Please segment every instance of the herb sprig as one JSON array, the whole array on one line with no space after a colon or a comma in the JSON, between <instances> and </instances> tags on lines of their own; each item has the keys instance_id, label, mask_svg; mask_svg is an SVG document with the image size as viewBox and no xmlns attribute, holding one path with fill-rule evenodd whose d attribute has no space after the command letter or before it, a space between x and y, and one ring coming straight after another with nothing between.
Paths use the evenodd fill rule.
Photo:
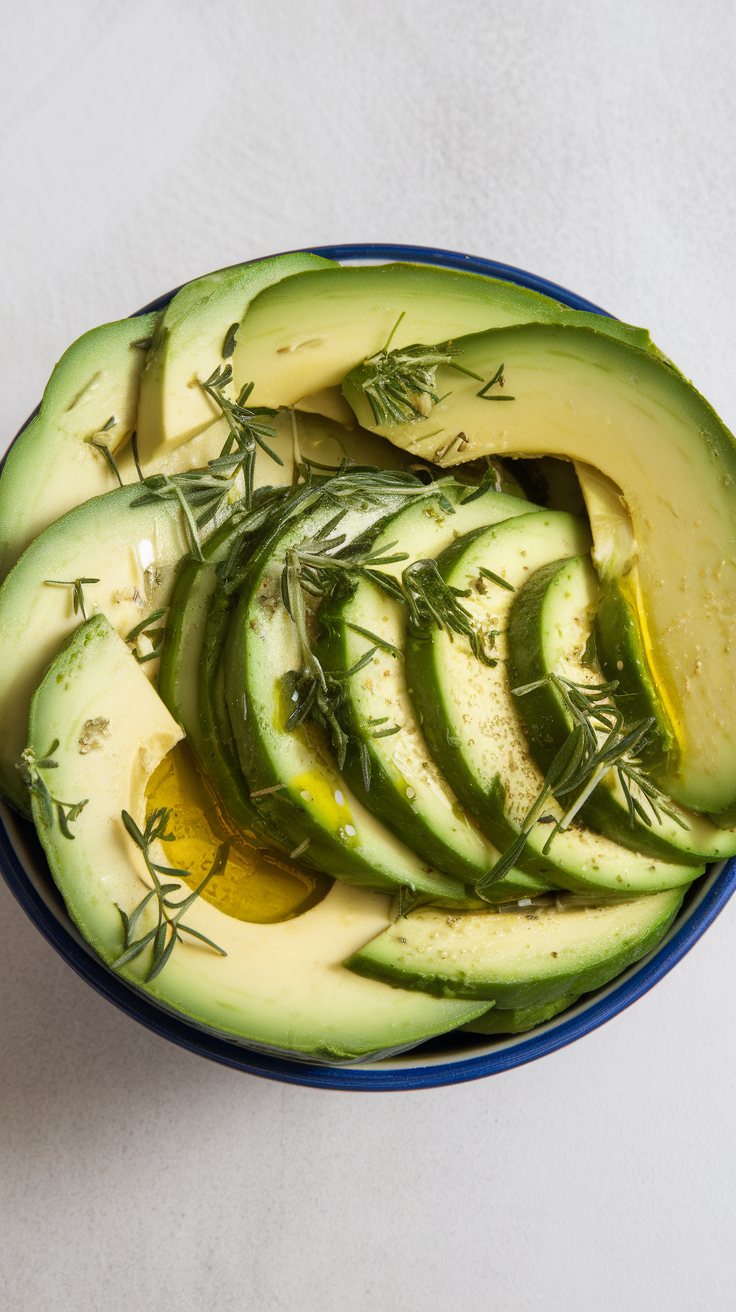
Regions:
<instances>
[{"instance_id":1,"label":"herb sprig","mask_svg":"<svg viewBox=\"0 0 736 1312\"><path fill-rule=\"evenodd\" d=\"M58 768L58 762L52 757L59 746L59 740L55 739L46 755L38 760L32 747L27 747L22 754L18 768L31 796L35 796L39 804L44 825L47 829L53 826L55 811L60 831L66 839L73 840L75 836L70 831L69 824L77 820L83 809L88 803L89 799L74 803L65 802L53 796L41 772Z\"/></svg>"},{"instance_id":2,"label":"herb sprig","mask_svg":"<svg viewBox=\"0 0 736 1312\"><path fill-rule=\"evenodd\" d=\"M225 951L200 932L182 923L181 917L200 895L209 882L224 869L228 859L229 843L224 843L219 847L209 873L196 889L180 901L172 901L170 895L181 890L180 882L162 883L159 876L171 876L180 879L188 877L188 872L160 865L151 860L150 850L153 843L174 841L174 835L166 832L170 814L169 809L161 808L148 814L143 833L128 812L122 810L122 820L129 835L142 853L147 869L154 886L128 916L118 905L123 928L123 952L112 964L117 969L141 954L151 944L153 948L151 963L144 982L149 983L163 970L182 934L186 934L204 943L222 956L228 955ZM138 938L133 937L142 913L155 898L157 905L157 922L154 928Z\"/></svg>"},{"instance_id":3,"label":"herb sprig","mask_svg":"<svg viewBox=\"0 0 736 1312\"><path fill-rule=\"evenodd\" d=\"M96 584L100 582L100 578L92 578L83 577L69 581L44 579L44 585L59 587L71 587L73 591L72 597L74 614L82 613L83 621L87 621L89 617L87 612L83 588L86 585Z\"/></svg>"},{"instance_id":4,"label":"herb sprig","mask_svg":"<svg viewBox=\"0 0 736 1312\"><path fill-rule=\"evenodd\" d=\"M536 824L551 823L552 827L542 850L545 855L557 834L565 831L609 770L615 770L626 799L631 827L638 820L651 827L653 817L660 823L664 815L683 828L689 828L669 799L641 772L639 755L654 722L653 716L627 728L622 712L610 700L618 685L617 681L593 685L578 684L553 672L541 679L512 690L515 696L523 696L550 684L556 689L573 727L551 763L538 796L524 818L517 838L475 887L481 897L517 863ZM559 821L542 814L551 799L569 798L570 794L576 794Z\"/></svg>"},{"instance_id":5,"label":"herb sprig","mask_svg":"<svg viewBox=\"0 0 736 1312\"><path fill-rule=\"evenodd\" d=\"M367 397L376 424L381 426L427 418L432 407L445 398L438 395L436 389L436 370L441 365L447 365L482 382L482 378L456 363L453 357L460 352L449 342L435 346L415 344L389 351L390 344L406 313L402 311L383 348L367 359L355 374L355 381Z\"/></svg>"}]
</instances>

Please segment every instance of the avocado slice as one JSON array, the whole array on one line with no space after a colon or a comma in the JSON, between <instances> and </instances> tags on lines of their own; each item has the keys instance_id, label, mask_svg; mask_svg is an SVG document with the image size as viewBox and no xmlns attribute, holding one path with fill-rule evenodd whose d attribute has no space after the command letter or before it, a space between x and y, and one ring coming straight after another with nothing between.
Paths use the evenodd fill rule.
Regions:
<instances>
[{"instance_id":1,"label":"avocado slice","mask_svg":"<svg viewBox=\"0 0 736 1312\"><path fill-rule=\"evenodd\" d=\"M403 657L407 628L407 609L366 578L360 578L351 595L322 609L319 616L326 635L318 650L324 667L343 676L345 693L344 718L352 733L342 773L368 810L427 861L466 883L473 883L494 866L500 853L477 828L431 757L407 691ZM382 572L399 580L404 569L418 559L436 555L461 534L530 511L529 503L486 489L480 497L472 489L445 478L437 485L453 514L436 502L409 504L387 519L373 545L374 552L389 556L396 545L405 559L381 566ZM549 882L513 870L493 887L493 900L503 900L549 889ZM349 673L375 644L374 634L380 643L369 666ZM384 726L372 737L364 728L372 723ZM364 774L366 757L370 788L366 791ZM385 734L385 729L398 726L400 732ZM362 755L356 748L358 737L362 740Z\"/></svg>"},{"instance_id":2,"label":"avocado slice","mask_svg":"<svg viewBox=\"0 0 736 1312\"><path fill-rule=\"evenodd\" d=\"M642 348L655 350L646 331L589 313L569 310L544 295L502 280L441 268L396 263L376 266L336 267L295 274L265 289L252 302L241 326L232 359L236 389L253 380L252 404L275 406L296 404L320 391L341 385L347 373L383 348L390 335L392 349L419 342L431 343L499 326L533 321L593 324ZM461 376L451 370L453 381Z\"/></svg>"},{"instance_id":3,"label":"avocado slice","mask_svg":"<svg viewBox=\"0 0 736 1312\"><path fill-rule=\"evenodd\" d=\"M553 562L539 569L513 598L508 625L509 673L514 688L538 682L553 672L580 686L601 685L605 680L591 648L591 629L598 603L600 589L596 573L587 555ZM736 831L724 831L707 818L672 804L677 820L649 806L640 790L633 784L631 795L644 805L646 820L638 814L630 816L627 798L613 769L598 785L578 814L585 824L637 852L675 862L718 861L736 853ZM573 728L573 720L558 689L550 682L514 699L535 762L545 773ZM619 700L618 688L608 701L626 708L628 725L633 728L635 714L626 695Z\"/></svg>"},{"instance_id":4,"label":"avocado slice","mask_svg":"<svg viewBox=\"0 0 736 1312\"><path fill-rule=\"evenodd\" d=\"M142 460L149 462L187 441L221 418L221 412L200 386L218 367L227 365L232 353L235 338L251 301L264 288L302 270L329 266L332 262L306 252L296 252L230 267L187 283L167 306L158 324L141 379L138 414L138 439Z\"/></svg>"},{"instance_id":5,"label":"avocado slice","mask_svg":"<svg viewBox=\"0 0 736 1312\"><path fill-rule=\"evenodd\" d=\"M135 429L140 375L145 363L147 346L159 317L156 313L103 325L84 334L69 347L52 372L39 411L10 447L0 478L0 582L4 578L26 548L51 523L82 502L119 486L104 453L91 444L91 440L113 452L119 452Z\"/></svg>"},{"instance_id":6,"label":"avocado slice","mask_svg":"<svg viewBox=\"0 0 736 1312\"><path fill-rule=\"evenodd\" d=\"M494 1007L481 1017L461 1027L463 1031L482 1035L515 1034L524 1033L539 1026L573 1005L580 995L576 990L552 1002L510 1009L501 1009Z\"/></svg>"},{"instance_id":7,"label":"avocado slice","mask_svg":"<svg viewBox=\"0 0 736 1312\"><path fill-rule=\"evenodd\" d=\"M736 443L710 406L683 377L652 355L585 327L530 324L471 336L455 343L458 361L488 382L482 384L442 366L436 372L436 394L446 396L425 420L376 429L404 448L449 466L484 454L559 455L592 464L616 485L628 510L636 544L636 563L611 583L635 617L646 644L646 658L657 697L673 730L671 740L662 743L657 779L666 793L694 811L727 814L736 803L736 657L731 643L736 614L736 560L725 547L736 535ZM367 398L347 381L344 388L360 422L374 428ZM505 387L489 386L502 364Z\"/></svg>"},{"instance_id":8,"label":"avocado slice","mask_svg":"<svg viewBox=\"0 0 736 1312\"><path fill-rule=\"evenodd\" d=\"M449 587L470 591L462 600L477 630L495 632L494 667L483 664L473 654L467 638L434 629L409 634L405 651L406 676L410 693L435 760L466 807L499 850L506 851L519 837L526 817L542 791L545 778L532 759L512 694L507 665L507 618L514 594L542 565L587 551L590 536L584 522L564 512L536 511L462 537L438 557L438 568ZM567 829L552 836L551 823L562 818L563 810L551 796L514 865L568 890L606 894L645 893L686 884L703 871L704 863L695 857L687 866L633 852L574 821ZM507 585L492 581L494 575Z\"/></svg>"},{"instance_id":9,"label":"avocado slice","mask_svg":"<svg viewBox=\"0 0 736 1312\"><path fill-rule=\"evenodd\" d=\"M45 670L66 637L75 629L82 615L75 607L74 580L98 580L81 584L87 612L103 611L123 638L147 616L167 605L174 583L177 563L188 551L189 543L178 502L163 500L139 507L133 504L140 496L140 485L132 485L89 500L55 522L30 545L0 588L0 793L19 811L28 814L28 800L17 766L26 741L30 700ZM152 678L157 661L146 662L142 669ZM70 586L53 586L47 581L56 580Z\"/></svg>"},{"instance_id":10,"label":"avocado slice","mask_svg":"<svg viewBox=\"0 0 736 1312\"><path fill-rule=\"evenodd\" d=\"M272 824L277 838L286 832L300 858L345 882L395 891L401 885L417 892L462 899L466 895L465 885L422 860L370 814L360 795L350 790L335 762L321 727L308 721L290 731L286 728L293 705L289 673L301 670L302 658L297 627L284 605L281 579L287 550L314 540L335 518L336 500L309 489L289 509L289 521L256 554L240 588L238 604L231 620L224 659L226 697L241 767L265 828ZM336 530L343 539L343 546L359 539L370 540L379 522L404 502L399 489L385 489L376 502L360 496L347 503ZM415 492L429 503L433 493L416 484Z\"/></svg>"},{"instance_id":11,"label":"avocado slice","mask_svg":"<svg viewBox=\"0 0 736 1312\"><path fill-rule=\"evenodd\" d=\"M346 961L347 968L405 989L413 988L442 997L484 998L504 1009L535 1007L603 986L654 948L668 930L682 902L684 890L679 888L608 904L584 906L550 904L530 907L525 911L446 912L434 907L422 907L404 916Z\"/></svg>"},{"instance_id":12,"label":"avocado slice","mask_svg":"<svg viewBox=\"0 0 736 1312\"><path fill-rule=\"evenodd\" d=\"M287 1056L334 1062L371 1059L399 1051L481 1015L487 1003L437 999L363 979L342 968L340 960L387 926L389 898L382 894L335 884L323 901L295 919L269 924L242 922L199 898L186 913L186 923L227 952L225 958L192 938L177 944L161 973L147 985L144 981L151 959L147 951L119 969L123 977L163 1007L249 1045ZM87 803L70 827L74 840L66 839L55 821L49 828L34 797L34 817L54 876L70 914L86 940L109 966L123 953L120 908L129 915L150 888L137 850L120 820L124 808L142 825L147 778L182 733L123 643L102 615L81 624L49 669L32 701L29 744L40 761L56 739L55 769L46 776L55 796ZM107 722L97 750L80 753L79 742L89 718ZM156 924L150 904L138 925L142 934Z\"/></svg>"}]
</instances>

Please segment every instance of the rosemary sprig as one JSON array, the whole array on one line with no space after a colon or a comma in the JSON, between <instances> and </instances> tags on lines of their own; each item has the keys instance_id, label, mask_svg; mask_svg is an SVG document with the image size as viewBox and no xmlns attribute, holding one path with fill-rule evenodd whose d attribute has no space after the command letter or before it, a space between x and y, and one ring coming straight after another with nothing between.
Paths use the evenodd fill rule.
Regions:
<instances>
[{"instance_id":1,"label":"rosemary sprig","mask_svg":"<svg viewBox=\"0 0 736 1312\"><path fill-rule=\"evenodd\" d=\"M219 475L242 470L245 487L244 496L247 510L252 508L256 446L260 448L281 467L284 462L268 444L267 440L276 436L272 425L262 423L258 416L263 414L263 409L255 410L247 408L247 401L254 388L253 381L244 385L235 401L225 395L224 388L231 383L233 375L232 365L228 364L216 369L205 382L200 384L207 395L218 405L228 422L229 435L218 458L209 464L210 472ZM230 343L226 340L222 350ZM234 325L230 331L234 333Z\"/></svg>"},{"instance_id":2,"label":"rosemary sprig","mask_svg":"<svg viewBox=\"0 0 736 1312\"><path fill-rule=\"evenodd\" d=\"M126 964L152 945L153 950L151 963L144 982L149 983L163 970L182 934L186 934L206 944L222 956L228 955L225 951L198 931L182 923L180 918L199 896L212 878L222 872L227 862L230 843L224 843L219 847L209 873L195 890L178 902L172 901L169 895L182 889L180 883L162 883L159 876L173 876L179 879L188 877L188 872L160 865L152 861L149 850L155 841L166 842L174 840L174 835L166 833L170 813L168 809L160 808L148 814L143 833L128 812L122 810L122 820L129 835L141 852L154 887L144 897L129 916L118 906L123 928L123 951L113 964L116 969ZM157 903L157 923L153 929L136 939L135 931L142 913L154 898Z\"/></svg>"},{"instance_id":3,"label":"rosemary sprig","mask_svg":"<svg viewBox=\"0 0 736 1312\"><path fill-rule=\"evenodd\" d=\"M518 837L475 887L480 897L516 864L536 823L551 823L552 827L542 850L545 855L555 836L568 828L588 798L609 771L615 770L626 799L632 828L637 819L651 827L653 817L660 823L664 815L683 828L689 828L670 801L641 771L639 755L654 722L652 717L630 727L625 726L624 715L610 700L618 685L616 681L593 685L578 684L553 672L539 680L512 690L515 696L523 696L551 683L564 703L572 728L550 765L539 794L524 818ZM576 794L560 820L545 816L543 811L552 797L558 802L571 794ZM641 792L642 802L632 789Z\"/></svg>"},{"instance_id":4,"label":"rosemary sprig","mask_svg":"<svg viewBox=\"0 0 736 1312\"><path fill-rule=\"evenodd\" d=\"M477 393L477 397L486 401L513 401L515 397L499 392L489 395L490 389L497 385L501 388L505 386L504 367L503 362L493 376Z\"/></svg>"},{"instance_id":5,"label":"rosemary sprig","mask_svg":"<svg viewBox=\"0 0 736 1312\"><path fill-rule=\"evenodd\" d=\"M151 628L167 613L168 607L165 606L157 609L144 619L127 634L125 639L126 643L135 643L138 637L144 632L149 639L153 639L151 651L141 656L135 648L132 654L139 665L160 657L162 649L165 631L165 625L158 628Z\"/></svg>"},{"instance_id":6,"label":"rosemary sprig","mask_svg":"<svg viewBox=\"0 0 736 1312\"><path fill-rule=\"evenodd\" d=\"M45 828L51 828L54 821L54 809L62 836L72 841L74 837L69 828L69 824L76 821L89 799L76 803L63 802L52 794L41 772L58 768L58 762L52 758L59 745L59 740L55 738L46 756L37 759L33 748L29 746L23 751L18 769L31 795L37 798Z\"/></svg>"},{"instance_id":7,"label":"rosemary sprig","mask_svg":"<svg viewBox=\"0 0 736 1312\"><path fill-rule=\"evenodd\" d=\"M44 584L49 586L64 587L71 587L73 590L72 598L73 602L73 610L75 615L81 612L84 621L87 621L89 617L87 612L83 589L83 585L95 584L100 582L100 578L86 578L82 577L71 581L51 580L44 580Z\"/></svg>"},{"instance_id":8,"label":"rosemary sprig","mask_svg":"<svg viewBox=\"0 0 736 1312\"><path fill-rule=\"evenodd\" d=\"M121 488L124 485L117 464L111 451L107 444L95 441L96 437L108 431L114 426L117 421L115 415L111 415L101 429L97 430L88 440L90 445L102 453L116 478Z\"/></svg>"},{"instance_id":9,"label":"rosemary sprig","mask_svg":"<svg viewBox=\"0 0 736 1312\"><path fill-rule=\"evenodd\" d=\"M409 624L417 632L435 627L444 630L452 642L454 633L467 637L473 654L483 665L494 668L498 661L490 655L498 630L484 631L473 624L471 614L457 599L469 595L469 590L459 590L447 584L440 573L435 559L420 559L405 569L402 575L402 590L409 609Z\"/></svg>"},{"instance_id":10,"label":"rosemary sprig","mask_svg":"<svg viewBox=\"0 0 736 1312\"><path fill-rule=\"evenodd\" d=\"M365 360L352 377L365 394L371 407L375 423L381 426L427 418L433 406L445 398L438 395L436 389L436 370L441 365L449 366L482 381L480 377L456 363L452 358L460 352L449 342L434 346L415 344L389 351L390 343L406 313L402 312L382 349Z\"/></svg>"}]
</instances>

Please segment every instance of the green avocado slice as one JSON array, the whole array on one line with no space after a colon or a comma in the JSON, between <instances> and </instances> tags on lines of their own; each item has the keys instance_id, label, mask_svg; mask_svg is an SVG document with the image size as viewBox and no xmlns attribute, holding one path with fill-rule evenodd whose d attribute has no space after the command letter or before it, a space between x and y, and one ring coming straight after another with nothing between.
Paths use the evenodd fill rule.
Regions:
<instances>
[{"instance_id":1,"label":"green avocado slice","mask_svg":"<svg viewBox=\"0 0 736 1312\"><path fill-rule=\"evenodd\" d=\"M281 577L287 550L314 539L335 518L335 500L308 489L290 509L290 520L256 555L240 589L238 605L232 619L225 650L225 693L241 766L265 827L273 823L277 836L287 833L301 859L346 882L395 891L399 886L436 896L464 899L465 885L422 860L370 814L359 794L352 792L339 772L321 728L308 720L289 732L286 727L291 710L289 672L301 670L302 658L296 625L283 604ZM401 491L386 488L374 503L359 497L347 506L336 530L346 543L373 535L378 523L403 503ZM415 493L429 504L434 494L416 484Z\"/></svg>"},{"instance_id":2,"label":"green avocado slice","mask_svg":"<svg viewBox=\"0 0 736 1312\"><path fill-rule=\"evenodd\" d=\"M431 757L406 688L403 657L407 628L407 607L388 595L367 578L360 579L351 595L324 608L319 615L325 634L319 650L324 667L343 675L345 694L343 713L352 736L342 774L368 810L427 861L459 879L472 884L491 869L499 857L498 850L481 834ZM439 485L454 514L435 502L404 507L386 521L373 545L374 551L389 556L396 545L405 559L381 566L382 572L398 579L412 561L436 555L463 533L531 510L528 502L486 490L481 496L448 478ZM546 890L550 885L534 876L513 870L493 887L493 900L505 900ZM373 634L379 642L370 666L348 673L375 644ZM364 727L372 723L382 726L371 735ZM365 789L365 757L368 761L369 789ZM362 754L355 745L360 737Z\"/></svg>"},{"instance_id":3,"label":"green avocado slice","mask_svg":"<svg viewBox=\"0 0 736 1312\"><path fill-rule=\"evenodd\" d=\"M402 917L345 962L348 968L369 977L443 997L484 998L503 1009L536 1007L601 987L652 950L667 932L681 903L685 891L681 888L596 906L550 905L529 907L526 913L519 911L460 912L450 915L438 908L422 907Z\"/></svg>"},{"instance_id":4,"label":"green avocado slice","mask_svg":"<svg viewBox=\"0 0 736 1312\"><path fill-rule=\"evenodd\" d=\"M500 1009L495 1006L481 1017L461 1027L463 1031L478 1034L490 1035L524 1033L541 1025L573 1005L580 995L576 990L552 1002L508 1009Z\"/></svg>"},{"instance_id":5,"label":"green avocado slice","mask_svg":"<svg viewBox=\"0 0 736 1312\"><path fill-rule=\"evenodd\" d=\"M509 617L508 640L510 678L514 687L532 684L553 672L583 686L606 682L590 649L591 629L599 598L599 582L589 557L581 556L568 560L551 562L536 572L514 598ZM718 861L736 853L736 832L722 830L706 818L672 804L682 824L653 809L634 785L631 793L644 808L648 823L636 813L631 820L628 804L619 780L611 770L578 813L585 824L637 852L675 862ZM533 757L545 773L573 728L573 721L557 688L548 683L514 699ZM629 726L641 718L626 696L626 688L619 702L619 689L610 701L626 707ZM612 679L619 673L614 666Z\"/></svg>"},{"instance_id":6,"label":"green avocado slice","mask_svg":"<svg viewBox=\"0 0 736 1312\"><path fill-rule=\"evenodd\" d=\"M462 599L477 629L496 632L495 667L484 665L473 655L468 639L434 629L408 635L405 659L407 683L432 754L459 797L497 847L505 852L518 838L526 816L542 791L544 776L534 762L513 700L507 666L507 618L514 593L540 568L550 561L587 552L590 537L585 523L564 512L540 511L514 518L460 539L438 558L438 566L448 586L471 592ZM515 863L519 868L570 890L606 894L643 893L686 884L703 871L704 864L695 857L689 866L638 854L575 822L550 840L550 824L565 812L550 798ZM505 580L506 588L493 581L489 575Z\"/></svg>"},{"instance_id":7,"label":"green avocado slice","mask_svg":"<svg viewBox=\"0 0 736 1312\"><path fill-rule=\"evenodd\" d=\"M636 550L635 561L616 583L629 609L635 611L657 697L671 728L671 741L663 741L658 780L666 793L695 811L722 814L736 804L736 654L732 638L736 617L736 561L727 544L736 538L736 442L706 401L679 375L659 359L624 342L584 327L529 324L456 339L457 361L480 377L482 383L443 366L437 369L436 394L443 398L426 419L390 427L373 425L367 398L347 382L344 389L360 421L406 449L449 466L484 455L558 455L593 465L617 486L631 520ZM493 381L503 364L503 384Z\"/></svg>"},{"instance_id":8,"label":"green avocado slice","mask_svg":"<svg viewBox=\"0 0 736 1312\"><path fill-rule=\"evenodd\" d=\"M113 452L119 452L135 429L140 375L146 358L146 348L160 315L151 314L107 324L87 332L70 346L58 362L45 389L40 410L10 448L0 478L0 582L4 578L26 548L50 524L82 502L118 487L117 480L103 452L91 444L91 440Z\"/></svg>"},{"instance_id":9,"label":"green avocado slice","mask_svg":"<svg viewBox=\"0 0 736 1312\"><path fill-rule=\"evenodd\" d=\"M553 299L503 280L441 268L398 263L374 266L337 267L295 274L262 291L251 304L240 330L232 359L236 389L254 379L253 404L293 406L315 393L341 385L346 374L382 348L391 334L392 349L419 342L431 343L505 325L534 321L590 324L647 350L654 350L647 331L593 314L568 310Z\"/></svg>"},{"instance_id":10,"label":"green avocado slice","mask_svg":"<svg viewBox=\"0 0 736 1312\"><path fill-rule=\"evenodd\" d=\"M306 252L295 252L264 260L233 266L207 275L185 285L165 309L156 330L141 379L138 414L138 438L141 458L148 463L192 438L221 418L221 411L199 386L219 367L226 367L232 357L234 342L251 301L264 288L302 270L329 266L332 262Z\"/></svg>"},{"instance_id":11,"label":"green avocado slice","mask_svg":"<svg viewBox=\"0 0 736 1312\"><path fill-rule=\"evenodd\" d=\"M148 950L119 969L121 976L164 1008L255 1047L293 1057L340 1063L387 1056L468 1021L483 1012L484 1003L434 999L361 978L342 968L340 961L389 924L389 898L382 894L335 884L322 902L289 922L251 924L229 916L199 897L185 914L185 923L228 953L222 957L202 942L183 936L158 976L145 984L151 957ZM80 626L51 666L32 702L29 743L40 761L56 739L55 769L43 773L54 795L70 802L88 801L70 828L74 839L65 838L55 821L48 827L36 798L33 814L53 873L73 920L95 951L111 967L124 950L120 909L129 915L150 888L138 853L121 820L123 808L143 824L147 778L182 733L121 640L101 615ZM101 724L97 750L80 753L79 742L91 717ZM136 932L142 935L156 925L151 904L142 914Z\"/></svg>"},{"instance_id":12,"label":"green avocado slice","mask_svg":"<svg viewBox=\"0 0 736 1312\"><path fill-rule=\"evenodd\" d=\"M26 741L30 700L45 670L66 637L76 628L81 614L75 607L74 580L83 579L82 592L88 613L102 610L123 638L155 611L167 606L174 584L177 564L190 547L178 502L162 500L141 507L133 504L141 495L139 485L132 485L89 500L55 522L31 544L0 587L0 792L19 811L28 814L28 799L16 766ZM152 678L157 660L148 660L142 668Z\"/></svg>"}]
</instances>

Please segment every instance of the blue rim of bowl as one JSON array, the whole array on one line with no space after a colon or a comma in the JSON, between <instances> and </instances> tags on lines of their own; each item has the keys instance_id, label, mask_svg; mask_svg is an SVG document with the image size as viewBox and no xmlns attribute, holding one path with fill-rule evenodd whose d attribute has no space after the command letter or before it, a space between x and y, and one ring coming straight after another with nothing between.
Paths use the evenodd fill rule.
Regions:
<instances>
[{"instance_id":1,"label":"blue rim of bowl","mask_svg":"<svg viewBox=\"0 0 736 1312\"><path fill-rule=\"evenodd\" d=\"M84 946L46 900L27 871L5 823L0 823L0 869L12 893L37 928L77 974L117 1007L150 1030L188 1050L238 1070L287 1083L350 1091L403 1091L461 1083L505 1071L540 1058L586 1035L638 1000L684 957L722 910L736 888L736 859L730 859L714 874L658 949L604 990L563 1017L525 1035L498 1042L488 1051L468 1056L440 1056L412 1067L411 1060L422 1057L422 1046L389 1061L356 1066L333 1067L269 1055L204 1030L149 1001L145 995L133 989ZM441 249L393 244L366 243L304 248L332 260L361 262L400 261L431 264L504 279L549 296L572 308L612 318L606 311L560 286L509 265ZM138 310L137 315L164 308L178 288ZM14 817L13 822L33 847L35 835L30 824Z\"/></svg>"}]
</instances>

